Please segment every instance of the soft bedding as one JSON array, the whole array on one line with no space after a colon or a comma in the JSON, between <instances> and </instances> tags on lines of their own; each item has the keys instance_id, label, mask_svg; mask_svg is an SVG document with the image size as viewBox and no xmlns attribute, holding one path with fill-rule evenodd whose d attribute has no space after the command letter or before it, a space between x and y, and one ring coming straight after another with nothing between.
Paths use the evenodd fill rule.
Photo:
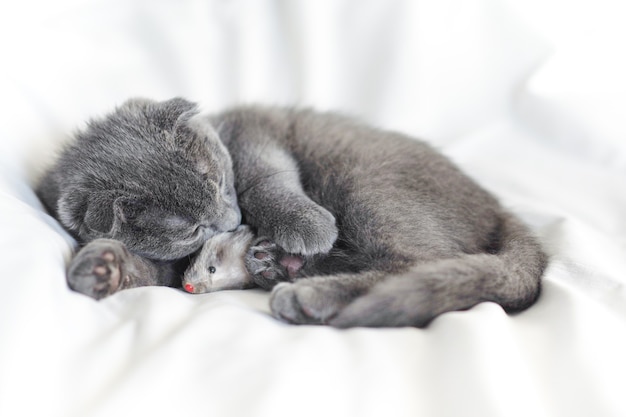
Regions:
<instances>
[{"instance_id":1,"label":"soft bedding","mask_svg":"<svg viewBox=\"0 0 626 417\"><path fill-rule=\"evenodd\" d=\"M0 416L430 416L626 416L626 82L624 9L618 1L396 0L271 1L267 0L203 1L30 1L1 3L0 16ZM133 95L164 99L180 95L199 102L207 112L240 103L303 105L352 114L373 124L422 137L434 144L526 221L543 242L551 257L540 300L527 311L509 316L495 304L483 303L468 311L443 314L426 328L340 330L318 326L289 326L269 316L268 293L259 290L227 291L196 296L171 288L140 288L121 292L98 302L67 289L64 270L76 244L42 208L31 188L75 128Z\"/></svg>"}]
</instances>

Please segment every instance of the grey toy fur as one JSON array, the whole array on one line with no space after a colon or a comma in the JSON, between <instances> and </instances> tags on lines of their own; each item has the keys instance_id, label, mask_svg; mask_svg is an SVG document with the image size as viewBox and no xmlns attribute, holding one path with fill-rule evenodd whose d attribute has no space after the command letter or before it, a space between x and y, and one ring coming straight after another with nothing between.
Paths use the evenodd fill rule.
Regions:
<instances>
[{"instance_id":1,"label":"grey toy fur","mask_svg":"<svg viewBox=\"0 0 626 417\"><path fill-rule=\"evenodd\" d=\"M203 293L224 290L250 288L254 286L254 282L244 262L245 257L253 241L254 235L248 226L242 224L236 230L217 234L205 242L203 246L185 271L183 276L182 285L185 290L192 293Z\"/></svg>"},{"instance_id":2,"label":"grey toy fur","mask_svg":"<svg viewBox=\"0 0 626 417\"><path fill-rule=\"evenodd\" d=\"M81 242L90 242L73 260L68 273L69 286L96 298L136 285L179 285L186 258L216 233L234 229L240 221L236 201L246 222L259 236L249 249L244 260L255 284L272 291L270 302L274 316L290 323L328 324L339 327L364 326L425 326L436 316L447 311L467 309L483 301L497 302L507 311L519 311L531 305L539 297L541 277L548 259L522 222L503 209L495 199L424 142L400 134L375 129L347 117L303 109L241 107L211 116L199 116L195 105L179 98L164 102L133 99L82 131L47 175L37 191L47 207Z\"/></svg>"}]
</instances>

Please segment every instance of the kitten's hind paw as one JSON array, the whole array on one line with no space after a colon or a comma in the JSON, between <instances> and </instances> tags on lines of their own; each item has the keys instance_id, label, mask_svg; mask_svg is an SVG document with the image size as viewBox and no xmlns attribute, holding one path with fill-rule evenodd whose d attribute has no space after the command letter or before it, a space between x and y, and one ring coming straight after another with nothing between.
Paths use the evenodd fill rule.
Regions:
<instances>
[{"instance_id":1,"label":"kitten's hind paw","mask_svg":"<svg viewBox=\"0 0 626 417\"><path fill-rule=\"evenodd\" d=\"M284 283L277 286L273 289L270 299L270 305L273 315L280 320L294 324L326 324L336 316L347 303L346 298L336 283L323 277L312 278L300 280L295 283Z\"/></svg>"},{"instance_id":2,"label":"kitten's hind paw","mask_svg":"<svg viewBox=\"0 0 626 417\"><path fill-rule=\"evenodd\" d=\"M96 299L100 299L117 291L126 278L123 264L129 255L124 246L121 242L105 239L99 239L91 242L79 251L68 267L67 279L69 287L76 291Z\"/></svg>"},{"instance_id":3,"label":"kitten's hind paw","mask_svg":"<svg viewBox=\"0 0 626 417\"><path fill-rule=\"evenodd\" d=\"M247 252L245 260L245 265L256 284L263 288L268 290L274 287L277 283L291 281L297 277L300 270L305 262L301 256L289 254L277 245L264 238L259 238L252 245Z\"/></svg>"}]
</instances>

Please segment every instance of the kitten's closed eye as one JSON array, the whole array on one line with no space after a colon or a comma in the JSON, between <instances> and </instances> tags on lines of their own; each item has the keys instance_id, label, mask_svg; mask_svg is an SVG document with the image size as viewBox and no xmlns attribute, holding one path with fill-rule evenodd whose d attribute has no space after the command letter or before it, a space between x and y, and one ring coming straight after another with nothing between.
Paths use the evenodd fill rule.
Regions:
<instances>
[{"instance_id":1,"label":"kitten's closed eye","mask_svg":"<svg viewBox=\"0 0 626 417\"><path fill-rule=\"evenodd\" d=\"M163 213L158 210L152 210L148 209L135 218L131 226L134 230L139 231L156 233L179 238L196 238L197 222L192 218L180 215L168 215Z\"/></svg>"},{"instance_id":2,"label":"kitten's closed eye","mask_svg":"<svg viewBox=\"0 0 626 417\"><path fill-rule=\"evenodd\" d=\"M180 216L171 216L163 219L163 225L167 229L169 234L180 236L181 239L186 240L198 240L200 239L205 240L208 235L214 234L214 230L209 226L205 224L200 224L193 219Z\"/></svg>"}]
</instances>

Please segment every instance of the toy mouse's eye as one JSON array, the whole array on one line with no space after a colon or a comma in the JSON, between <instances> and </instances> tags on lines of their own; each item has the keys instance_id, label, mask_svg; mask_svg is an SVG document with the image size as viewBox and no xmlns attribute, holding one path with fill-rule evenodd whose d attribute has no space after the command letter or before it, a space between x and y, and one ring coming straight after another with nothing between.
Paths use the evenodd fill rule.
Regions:
<instances>
[{"instance_id":1,"label":"toy mouse's eye","mask_svg":"<svg viewBox=\"0 0 626 417\"><path fill-rule=\"evenodd\" d=\"M216 272L216 268L213 266L209 266L208 270L210 274L212 274Z\"/></svg>"}]
</instances>

